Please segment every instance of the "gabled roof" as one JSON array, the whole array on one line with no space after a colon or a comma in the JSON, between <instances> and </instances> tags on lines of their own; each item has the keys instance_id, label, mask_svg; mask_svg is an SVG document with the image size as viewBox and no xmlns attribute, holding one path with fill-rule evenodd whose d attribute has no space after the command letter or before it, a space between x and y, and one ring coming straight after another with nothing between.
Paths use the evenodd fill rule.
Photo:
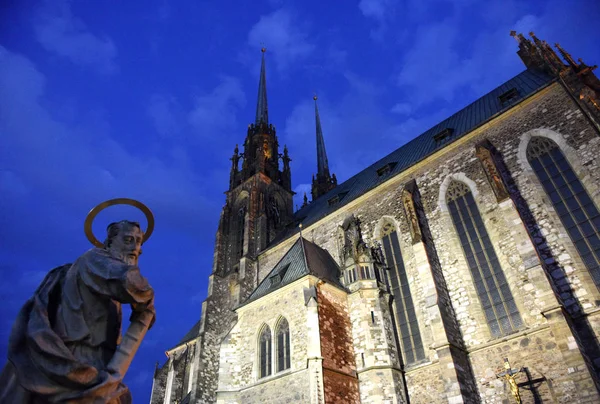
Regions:
<instances>
[{"instance_id":1,"label":"gabled roof","mask_svg":"<svg viewBox=\"0 0 600 404\"><path fill-rule=\"evenodd\" d=\"M330 283L340 286L339 278L339 267L335 261L328 252L315 244L299 236L298 239L248 298L241 306L258 299L306 275L311 274Z\"/></svg>"},{"instance_id":2,"label":"gabled roof","mask_svg":"<svg viewBox=\"0 0 600 404\"><path fill-rule=\"evenodd\" d=\"M545 73L537 70L527 69L490 92L386 156L299 210L295 214L295 221L288 230L275 239L271 245L274 245L298 232L298 223L302 223L305 227L328 215L430 155L451 143L527 98L548 85L556 79ZM510 99L510 103L501 103L500 96L514 89L518 95ZM390 167L383 170L386 165Z\"/></svg>"},{"instance_id":3,"label":"gabled roof","mask_svg":"<svg viewBox=\"0 0 600 404\"><path fill-rule=\"evenodd\" d=\"M177 344L168 350L169 351L170 351L192 340L198 336L200 327L201 320L199 320L184 336Z\"/></svg>"}]
</instances>

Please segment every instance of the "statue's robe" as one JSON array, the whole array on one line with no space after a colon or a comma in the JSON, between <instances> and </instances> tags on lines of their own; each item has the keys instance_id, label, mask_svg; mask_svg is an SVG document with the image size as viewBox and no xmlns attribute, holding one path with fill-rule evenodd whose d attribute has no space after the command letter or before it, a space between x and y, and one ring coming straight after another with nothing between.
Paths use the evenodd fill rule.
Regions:
<instances>
[{"instance_id":1,"label":"statue's robe","mask_svg":"<svg viewBox=\"0 0 600 404\"><path fill-rule=\"evenodd\" d=\"M121 303L132 304L132 317L143 311L150 311L154 314L154 293L147 280L140 273L139 268L112 257L106 250L95 248L85 253L72 264L56 268L47 275L31 299L27 301L19 313L9 338L8 357L9 361L0 375L0 403L110 403L131 403L131 395L119 376L105 370L121 339Z\"/></svg>"}]
</instances>

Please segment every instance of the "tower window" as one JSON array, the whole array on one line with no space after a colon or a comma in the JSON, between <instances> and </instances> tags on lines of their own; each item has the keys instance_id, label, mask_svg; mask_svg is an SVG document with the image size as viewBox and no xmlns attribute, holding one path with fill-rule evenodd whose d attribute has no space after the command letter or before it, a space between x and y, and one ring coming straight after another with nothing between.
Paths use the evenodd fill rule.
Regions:
<instances>
[{"instance_id":1,"label":"tower window","mask_svg":"<svg viewBox=\"0 0 600 404\"><path fill-rule=\"evenodd\" d=\"M472 194L467 185L461 182L453 181L450 185L447 192L447 201L453 223L458 234L467 263L474 281L476 290L492 335L496 337L514 332L522 326L522 320L507 282Z\"/></svg>"},{"instance_id":2,"label":"tower window","mask_svg":"<svg viewBox=\"0 0 600 404\"><path fill-rule=\"evenodd\" d=\"M527 158L546 192L584 263L591 275L596 286L600 288L600 214L597 208L556 143L546 137L533 137L527 148Z\"/></svg>"},{"instance_id":3,"label":"tower window","mask_svg":"<svg viewBox=\"0 0 600 404\"><path fill-rule=\"evenodd\" d=\"M246 206L239 209L237 219L237 226L236 255L239 260L243 256L244 244L245 228L246 220L245 222L246 210Z\"/></svg>"},{"instance_id":4,"label":"tower window","mask_svg":"<svg viewBox=\"0 0 600 404\"><path fill-rule=\"evenodd\" d=\"M264 325L260 334L259 339L259 378L263 378L269 376L272 372L271 363L272 359L271 356L271 331L268 325Z\"/></svg>"},{"instance_id":5,"label":"tower window","mask_svg":"<svg viewBox=\"0 0 600 404\"><path fill-rule=\"evenodd\" d=\"M276 333L277 337L276 343L277 361L277 372L279 372L290 368L291 364L290 347L290 333L288 321L283 317L278 324Z\"/></svg>"},{"instance_id":6,"label":"tower window","mask_svg":"<svg viewBox=\"0 0 600 404\"><path fill-rule=\"evenodd\" d=\"M397 320L396 323L399 333L399 338L404 356L405 364L411 364L416 362L425 358L423 346L415 310L398 240L397 234L392 223L387 223L383 228L383 233L382 242L384 249L385 258L388 266L389 284L393 300Z\"/></svg>"}]
</instances>

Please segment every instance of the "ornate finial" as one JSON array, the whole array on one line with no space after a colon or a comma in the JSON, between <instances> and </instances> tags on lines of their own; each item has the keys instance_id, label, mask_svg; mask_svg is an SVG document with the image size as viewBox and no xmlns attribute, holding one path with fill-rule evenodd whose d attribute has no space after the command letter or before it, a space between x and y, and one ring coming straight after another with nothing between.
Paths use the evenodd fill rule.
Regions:
<instances>
[{"instance_id":1,"label":"ornate finial","mask_svg":"<svg viewBox=\"0 0 600 404\"><path fill-rule=\"evenodd\" d=\"M529 34L531 37L535 37L535 33L532 31L530 31Z\"/></svg>"},{"instance_id":2,"label":"ornate finial","mask_svg":"<svg viewBox=\"0 0 600 404\"><path fill-rule=\"evenodd\" d=\"M515 37L517 36L517 32L515 30L511 30L510 32L510 36Z\"/></svg>"}]
</instances>

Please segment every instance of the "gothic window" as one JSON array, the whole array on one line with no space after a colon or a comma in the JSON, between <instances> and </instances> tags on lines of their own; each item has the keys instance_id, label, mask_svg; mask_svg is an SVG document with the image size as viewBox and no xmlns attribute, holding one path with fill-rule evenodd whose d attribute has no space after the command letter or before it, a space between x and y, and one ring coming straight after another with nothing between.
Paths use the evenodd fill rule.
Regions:
<instances>
[{"instance_id":1,"label":"gothic window","mask_svg":"<svg viewBox=\"0 0 600 404\"><path fill-rule=\"evenodd\" d=\"M237 221L237 232L236 243L237 241L236 250L238 259L243 256L244 241L245 225L246 207L245 205L238 210Z\"/></svg>"},{"instance_id":2,"label":"gothic window","mask_svg":"<svg viewBox=\"0 0 600 404\"><path fill-rule=\"evenodd\" d=\"M514 332L522 326L522 320L507 282L472 194L468 186L462 182L452 181L448 189L446 197L453 223L458 234L467 263L475 284L477 293L485 314L492 336L497 337Z\"/></svg>"},{"instance_id":3,"label":"gothic window","mask_svg":"<svg viewBox=\"0 0 600 404\"><path fill-rule=\"evenodd\" d=\"M290 368L291 364L290 349L290 334L289 325L286 319L282 318L279 322L277 327L276 334L277 369L277 372L279 372Z\"/></svg>"},{"instance_id":4,"label":"gothic window","mask_svg":"<svg viewBox=\"0 0 600 404\"><path fill-rule=\"evenodd\" d=\"M346 270L345 275L346 285L348 285L357 281L358 280L356 268L353 264L351 267Z\"/></svg>"},{"instance_id":5,"label":"gothic window","mask_svg":"<svg viewBox=\"0 0 600 404\"><path fill-rule=\"evenodd\" d=\"M591 274L596 285L600 288L600 213L585 189L556 143L546 137L533 137L527 148L527 158L546 192L584 263Z\"/></svg>"},{"instance_id":6,"label":"gothic window","mask_svg":"<svg viewBox=\"0 0 600 404\"><path fill-rule=\"evenodd\" d=\"M276 198L271 198L270 203L270 209L273 222L275 226L276 227L280 225L281 218L280 217L280 211L279 204Z\"/></svg>"},{"instance_id":7,"label":"gothic window","mask_svg":"<svg viewBox=\"0 0 600 404\"><path fill-rule=\"evenodd\" d=\"M382 233L382 242L384 249L384 255L389 269L388 274L389 278L387 282L390 288L396 313L397 323L402 351L404 355L405 364L409 365L425 358L424 351L415 310L404 264L395 227L392 223L387 223L383 226Z\"/></svg>"},{"instance_id":8,"label":"gothic window","mask_svg":"<svg viewBox=\"0 0 600 404\"><path fill-rule=\"evenodd\" d=\"M259 378L263 378L271 375L271 365L272 361L271 346L271 331L268 325L264 325L261 331L259 338Z\"/></svg>"}]
</instances>

